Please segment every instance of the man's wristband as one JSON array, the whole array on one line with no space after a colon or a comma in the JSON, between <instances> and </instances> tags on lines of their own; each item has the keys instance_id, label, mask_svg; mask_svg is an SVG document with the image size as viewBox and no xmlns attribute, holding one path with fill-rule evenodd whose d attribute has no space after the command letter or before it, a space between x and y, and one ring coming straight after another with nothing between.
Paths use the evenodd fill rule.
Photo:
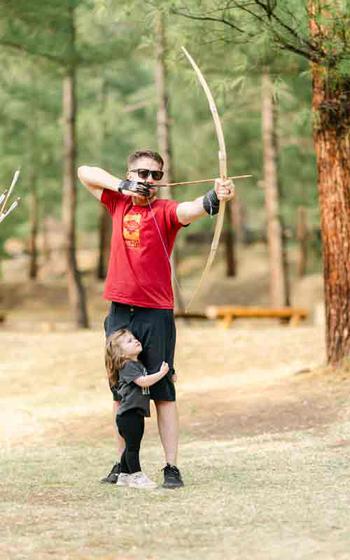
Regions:
<instances>
[{"instance_id":1,"label":"man's wristband","mask_svg":"<svg viewBox=\"0 0 350 560\"><path fill-rule=\"evenodd\" d=\"M219 212L220 202L214 189L212 189L206 193L203 198L203 207L206 212L210 215L212 216L218 213Z\"/></svg>"}]
</instances>

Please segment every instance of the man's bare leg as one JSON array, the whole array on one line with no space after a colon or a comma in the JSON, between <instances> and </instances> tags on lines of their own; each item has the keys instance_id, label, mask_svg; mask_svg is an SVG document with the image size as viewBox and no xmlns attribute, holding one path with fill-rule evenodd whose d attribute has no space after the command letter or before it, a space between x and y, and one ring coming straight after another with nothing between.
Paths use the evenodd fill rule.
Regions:
<instances>
[{"instance_id":1,"label":"man's bare leg","mask_svg":"<svg viewBox=\"0 0 350 560\"><path fill-rule=\"evenodd\" d=\"M166 463L172 465L176 465L177 460L178 442L178 416L176 402L174 401L155 401L157 412L157 418L159 434L164 451Z\"/></svg>"},{"instance_id":2,"label":"man's bare leg","mask_svg":"<svg viewBox=\"0 0 350 560\"><path fill-rule=\"evenodd\" d=\"M165 455L166 465L164 469L164 480L163 487L168 488L178 488L183 486L183 483L180 472L176 466L177 461L178 441L179 437L178 420L178 416L176 402L172 401L155 401L157 413L158 428L162 445L164 450Z\"/></svg>"}]
</instances>

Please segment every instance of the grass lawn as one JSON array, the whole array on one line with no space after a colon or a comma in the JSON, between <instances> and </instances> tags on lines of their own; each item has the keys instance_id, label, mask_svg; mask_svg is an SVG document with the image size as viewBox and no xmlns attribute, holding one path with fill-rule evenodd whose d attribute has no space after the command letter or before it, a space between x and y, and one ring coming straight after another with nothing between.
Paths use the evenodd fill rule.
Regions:
<instances>
[{"instance_id":1,"label":"grass lawn","mask_svg":"<svg viewBox=\"0 0 350 560\"><path fill-rule=\"evenodd\" d=\"M311 372L294 375L302 366L313 367L319 358L322 339L314 328L292 329L277 327L268 331L225 331L184 327L179 330L178 365L180 376L178 389L182 430L180 465L186 485L183 489L143 491L99 484L99 480L113 463L114 455L109 403L101 361L102 357L99 336L96 332L78 333L2 333L4 359L0 371L1 406L0 415L3 425L0 490L1 498L0 559L23 559L184 560L188 559L287 560L305 559L348 560L350 556L350 491L349 480L350 436L348 371L334 379ZM163 460L154 417L148 423L142 451L142 461L145 472L160 483ZM225 359L213 356L204 361L203 356L214 334ZM288 350L283 349L288 338Z\"/></svg>"}]
</instances>

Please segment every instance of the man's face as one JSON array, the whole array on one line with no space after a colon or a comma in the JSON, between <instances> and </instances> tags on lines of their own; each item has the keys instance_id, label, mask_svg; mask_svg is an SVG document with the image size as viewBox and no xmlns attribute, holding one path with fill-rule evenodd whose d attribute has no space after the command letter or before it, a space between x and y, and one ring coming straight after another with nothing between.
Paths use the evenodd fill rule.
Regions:
<instances>
[{"instance_id":1,"label":"man's face","mask_svg":"<svg viewBox=\"0 0 350 560\"><path fill-rule=\"evenodd\" d=\"M154 160L147 157L142 157L135 160L128 171L127 175L127 179L142 182L146 182L151 185L155 187L150 189L151 196L148 198L141 196L137 195L132 197L133 203L139 205L144 206L153 201L156 197L157 190L156 185L161 182L161 179L157 180L154 179L151 174L145 179L140 178L137 170L161 171L161 165Z\"/></svg>"}]
</instances>

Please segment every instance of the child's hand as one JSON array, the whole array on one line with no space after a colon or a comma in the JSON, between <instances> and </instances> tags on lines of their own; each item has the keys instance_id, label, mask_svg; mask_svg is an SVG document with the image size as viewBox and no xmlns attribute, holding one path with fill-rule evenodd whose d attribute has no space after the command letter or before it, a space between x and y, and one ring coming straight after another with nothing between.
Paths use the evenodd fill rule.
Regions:
<instances>
[{"instance_id":1,"label":"child's hand","mask_svg":"<svg viewBox=\"0 0 350 560\"><path fill-rule=\"evenodd\" d=\"M163 375L164 376L168 373L169 369L169 367L167 363L163 361L161 367L160 366L160 371Z\"/></svg>"}]
</instances>

